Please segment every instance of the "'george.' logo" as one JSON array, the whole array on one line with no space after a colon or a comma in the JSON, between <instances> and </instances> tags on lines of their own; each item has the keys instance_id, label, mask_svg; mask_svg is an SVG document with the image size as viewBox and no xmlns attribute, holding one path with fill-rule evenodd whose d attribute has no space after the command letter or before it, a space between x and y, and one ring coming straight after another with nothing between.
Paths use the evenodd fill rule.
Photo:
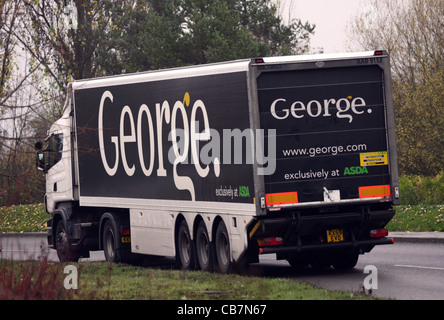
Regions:
<instances>
[{"instance_id":1,"label":"'george.' logo","mask_svg":"<svg viewBox=\"0 0 444 320\"><path fill-rule=\"evenodd\" d=\"M359 97L353 98L352 96L348 96L345 98L337 99L324 99L323 101L313 100L306 103L299 101L292 102L290 106L285 98L279 98L273 101L270 107L270 111L273 117L278 120L282 120L287 119L290 115L296 119L301 119L308 115L309 117L316 118L320 116L326 117L335 116L338 118L348 119L349 124L353 121L353 115L359 115L365 112L366 103L363 97ZM372 113L372 109L367 107L367 113Z\"/></svg>"}]
</instances>

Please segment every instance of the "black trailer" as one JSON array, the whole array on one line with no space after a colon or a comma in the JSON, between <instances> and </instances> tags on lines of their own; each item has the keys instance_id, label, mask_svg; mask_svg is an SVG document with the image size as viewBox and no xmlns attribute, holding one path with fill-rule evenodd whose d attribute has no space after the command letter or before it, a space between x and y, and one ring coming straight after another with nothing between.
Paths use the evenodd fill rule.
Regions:
<instances>
[{"instance_id":1,"label":"black trailer","mask_svg":"<svg viewBox=\"0 0 444 320\"><path fill-rule=\"evenodd\" d=\"M76 81L70 87L63 117L53 125L48 141L58 140L60 159L49 164L42 160L39 165L47 174L46 205L53 218L48 222L50 244L75 259L91 250L104 249L108 259L113 261L140 254L175 256L182 267L228 271L234 262L256 261L259 253L277 253L278 258L287 259L293 265L333 265L338 268L354 267L359 253L369 252L375 245L391 243L384 228L394 213L392 206L399 203L399 193L389 57L385 50L357 53L248 59L214 64ZM49 156L48 148L39 154L41 160Z\"/></svg>"}]
</instances>

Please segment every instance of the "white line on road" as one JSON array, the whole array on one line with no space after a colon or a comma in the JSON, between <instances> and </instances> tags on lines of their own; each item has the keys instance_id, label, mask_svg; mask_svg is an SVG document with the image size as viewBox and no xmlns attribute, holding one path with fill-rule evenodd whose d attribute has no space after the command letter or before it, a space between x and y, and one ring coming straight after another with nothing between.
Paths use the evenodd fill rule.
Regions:
<instances>
[{"instance_id":1,"label":"white line on road","mask_svg":"<svg viewBox=\"0 0 444 320\"><path fill-rule=\"evenodd\" d=\"M444 270L444 268L436 267L417 266L413 265L393 265L396 267L414 268L423 269L440 270Z\"/></svg>"}]
</instances>

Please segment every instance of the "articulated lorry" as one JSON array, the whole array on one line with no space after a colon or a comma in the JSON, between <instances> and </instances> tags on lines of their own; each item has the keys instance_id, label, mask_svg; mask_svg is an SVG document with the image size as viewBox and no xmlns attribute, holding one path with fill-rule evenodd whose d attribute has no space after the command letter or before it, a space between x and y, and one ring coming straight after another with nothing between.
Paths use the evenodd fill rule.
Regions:
<instances>
[{"instance_id":1,"label":"articulated lorry","mask_svg":"<svg viewBox=\"0 0 444 320\"><path fill-rule=\"evenodd\" d=\"M292 266L334 267L339 269L354 268L360 254L370 252L375 245L390 244L385 227L395 213L393 206L399 204L399 191L389 54L385 50L329 55L309 55L259 58L75 81L68 86L63 116L52 125L45 142L37 142L37 168L46 174L45 206L51 218L47 223L49 245L57 250L60 261L74 261L89 256L89 251L103 250L108 261L129 261L152 255L174 257L181 268L229 272L234 265L257 261L260 254L275 253L278 259L287 259Z\"/></svg>"}]
</instances>

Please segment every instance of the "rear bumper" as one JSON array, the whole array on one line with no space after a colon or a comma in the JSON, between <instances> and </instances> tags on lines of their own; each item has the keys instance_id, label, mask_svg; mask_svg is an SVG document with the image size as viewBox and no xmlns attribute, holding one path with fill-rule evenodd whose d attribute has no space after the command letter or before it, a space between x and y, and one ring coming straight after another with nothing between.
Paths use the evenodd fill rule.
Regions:
<instances>
[{"instance_id":1,"label":"rear bumper","mask_svg":"<svg viewBox=\"0 0 444 320\"><path fill-rule=\"evenodd\" d=\"M293 253L313 251L331 250L342 249L352 249L354 248L359 249L363 249L368 247L372 247L376 245L393 244L395 239L391 238L387 238L383 238L370 240L354 241L345 242L328 244L297 246L270 247L259 248L259 254L276 253Z\"/></svg>"},{"instance_id":2,"label":"rear bumper","mask_svg":"<svg viewBox=\"0 0 444 320\"><path fill-rule=\"evenodd\" d=\"M369 252L377 245L393 244L394 240L388 237L374 238L370 237L370 230L384 228L396 212L390 209L377 210L373 211L366 207L355 208L346 208L344 212L324 213L318 211L306 212L288 212L279 216L269 216L262 219L258 219L250 231L249 235L251 240L256 240L263 243L260 239L265 239L271 237L278 237L282 240L282 244L276 245L258 245L259 254L272 253L283 254L316 251L327 251L357 249L362 253ZM343 239L339 242L328 242L326 232L333 229L341 229L343 234Z\"/></svg>"}]
</instances>

